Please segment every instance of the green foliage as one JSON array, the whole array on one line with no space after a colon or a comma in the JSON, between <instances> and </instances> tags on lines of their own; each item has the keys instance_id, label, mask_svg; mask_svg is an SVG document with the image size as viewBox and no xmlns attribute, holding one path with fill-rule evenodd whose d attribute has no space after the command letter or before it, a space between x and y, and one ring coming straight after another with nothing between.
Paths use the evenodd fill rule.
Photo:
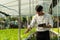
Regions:
<instances>
[{"instance_id":1,"label":"green foliage","mask_svg":"<svg viewBox=\"0 0 60 40\"><path fill-rule=\"evenodd\" d=\"M4 30L0 30L0 40L18 40L18 29L6 29Z\"/></svg>"},{"instance_id":2,"label":"green foliage","mask_svg":"<svg viewBox=\"0 0 60 40\"><path fill-rule=\"evenodd\" d=\"M0 40L18 40L18 29L3 29L5 30L0 30ZM26 29L21 29L21 33L20 31L21 35L20 35L22 40L26 39L26 37L27 39L30 34L35 32L36 31L34 27L29 33L25 34L24 33ZM52 40L57 40L57 39L56 35L55 37L51 38L51 40L54 39ZM32 38L31 40L35 40L35 36L33 37ZM55 29L54 29L55 31L57 30Z\"/></svg>"},{"instance_id":3,"label":"green foliage","mask_svg":"<svg viewBox=\"0 0 60 40\"><path fill-rule=\"evenodd\" d=\"M18 19L17 17L13 17L9 19L12 21L14 21Z\"/></svg>"},{"instance_id":4,"label":"green foliage","mask_svg":"<svg viewBox=\"0 0 60 40\"><path fill-rule=\"evenodd\" d=\"M52 40L58 40L58 37L56 36L52 38L50 39Z\"/></svg>"},{"instance_id":5,"label":"green foliage","mask_svg":"<svg viewBox=\"0 0 60 40\"><path fill-rule=\"evenodd\" d=\"M4 18L0 18L0 21L4 20Z\"/></svg>"}]
</instances>

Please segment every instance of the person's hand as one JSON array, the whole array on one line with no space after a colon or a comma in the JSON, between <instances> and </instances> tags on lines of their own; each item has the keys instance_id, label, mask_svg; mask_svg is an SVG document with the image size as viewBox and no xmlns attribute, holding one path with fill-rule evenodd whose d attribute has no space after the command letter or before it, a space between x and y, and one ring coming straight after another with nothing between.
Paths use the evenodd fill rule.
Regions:
<instances>
[{"instance_id":1,"label":"person's hand","mask_svg":"<svg viewBox=\"0 0 60 40\"><path fill-rule=\"evenodd\" d=\"M47 25L42 28L51 28L51 25Z\"/></svg>"},{"instance_id":2,"label":"person's hand","mask_svg":"<svg viewBox=\"0 0 60 40\"><path fill-rule=\"evenodd\" d=\"M26 28L28 29L23 33L26 34L30 31L30 28Z\"/></svg>"},{"instance_id":3,"label":"person's hand","mask_svg":"<svg viewBox=\"0 0 60 40\"><path fill-rule=\"evenodd\" d=\"M48 25L45 27L50 28L51 28L51 25Z\"/></svg>"},{"instance_id":4,"label":"person's hand","mask_svg":"<svg viewBox=\"0 0 60 40\"><path fill-rule=\"evenodd\" d=\"M25 31L24 34L27 34L28 32L29 31Z\"/></svg>"},{"instance_id":5,"label":"person's hand","mask_svg":"<svg viewBox=\"0 0 60 40\"><path fill-rule=\"evenodd\" d=\"M26 31L23 33L26 34L33 28L29 27L28 27Z\"/></svg>"}]
</instances>

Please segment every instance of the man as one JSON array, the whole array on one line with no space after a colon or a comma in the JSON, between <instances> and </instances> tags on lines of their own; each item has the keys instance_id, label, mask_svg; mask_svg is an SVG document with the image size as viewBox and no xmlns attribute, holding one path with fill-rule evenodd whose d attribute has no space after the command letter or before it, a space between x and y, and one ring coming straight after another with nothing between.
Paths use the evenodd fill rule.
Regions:
<instances>
[{"instance_id":1,"label":"man","mask_svg":"<svg viewBox=\"0 0 60 40\"><path fill-rule=\"evenodd\" d=\"M27 33L32 29L30 28L34 28L33 27L36 22L37 27L36 30L37 31L36 36L36 40L50 40L49 31L50 28L53 27L53 22L52 18L50 14L47 14L43 13L43 7L41 5L37 5L35 9L37 14L34 16L32 20L25 33Z\"/></svg>"}]
</instances>

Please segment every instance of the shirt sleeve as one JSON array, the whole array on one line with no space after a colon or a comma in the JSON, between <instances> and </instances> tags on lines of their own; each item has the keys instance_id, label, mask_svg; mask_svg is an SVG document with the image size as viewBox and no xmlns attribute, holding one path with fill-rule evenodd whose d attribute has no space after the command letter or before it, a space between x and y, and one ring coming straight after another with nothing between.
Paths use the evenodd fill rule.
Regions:
<instances>
[{"instance_id":1,"label":"shirt sleeve","mask_svg":"<svg viewBox=\"0 0 60 40\"><path fill-rule=\"evenodd\" d=\"M49 15L49 20L48 24L52 26L50 27L53 27L53 20L51 15Z\"/></svg>"},{"instance_id":2,"label":"shirt sleeve","mask_svg":"<svg viewBox=\"0 0 60 40\"><path fill-rule=\"evenodd\" d=\"M36 17L34 15L31 21L30 25L28 25L28 29L30 26L32 28L34 25L36 21Z\"/></svg>"}]
</instances>

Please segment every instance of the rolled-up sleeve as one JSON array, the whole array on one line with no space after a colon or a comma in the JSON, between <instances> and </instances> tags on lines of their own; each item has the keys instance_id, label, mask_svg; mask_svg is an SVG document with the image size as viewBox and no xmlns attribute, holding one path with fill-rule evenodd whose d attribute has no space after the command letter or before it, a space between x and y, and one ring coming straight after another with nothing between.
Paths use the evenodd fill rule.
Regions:
<instances>
[{"instance_id":1,"label":"rolled-up sleeve","mask_svg":"<svg viewBox=\"0 0 60 40\"><path fill-rule=\"evenodd\" d=\"M34 25L36 21L36 17L34 15L31 21L30 25L28 25L28 29L30 26L32 28Z\"/></svg>"},{"instance_id":2,"label":"rolled-up sleeve","mask_svg":"<svg viewBox=\"0 0 60 40\"><path fill-rule=\"evenodd\" d=\"M50 24L52 28L53 26L53 20L51 15L49 15L49 26Z\"/></svg>"}]
</instances>

